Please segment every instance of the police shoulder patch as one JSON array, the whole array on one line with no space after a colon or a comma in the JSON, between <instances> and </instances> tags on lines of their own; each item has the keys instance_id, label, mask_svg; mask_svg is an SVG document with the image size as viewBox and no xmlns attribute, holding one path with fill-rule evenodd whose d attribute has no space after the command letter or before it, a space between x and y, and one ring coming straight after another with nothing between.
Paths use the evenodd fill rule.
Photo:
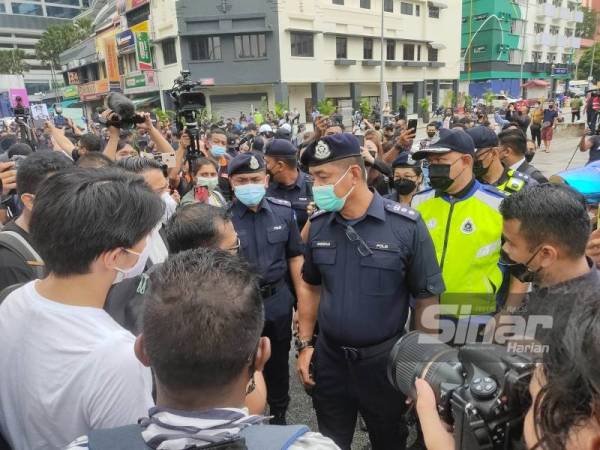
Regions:
<instances>
[{"instance_id":1,"label":"police shoulder patch","mask_svg":"<svg viewBox=\"0 0 600 450\"><path fill-rule=\"evenodd\" d=\"M291 204L289 201L272 197L267 197L267 200L272 203L278 205L289 207L291 208Z\"/></svg>"},{"instance_id":2,"label":"police shoulder patch","mask_svg":"<svg viewBox=\"0 0 600 450\"><path fill-rule=\"evenodd\" d=\"M318 210L310 216L309 220L312 221L320 217L324 217L329 211L322 210Z\"/></svg>"},{"instance_id":3,"label":"police shoulder patch","mask_svg":"<svg viewBox=\"0 0 600 450\"><path fill-rule=\"evenodd\" d=\"M499 198L504 198L508 197L508 194L499 189L495 186L485 184L481 184L481 188L482 190Z\"/></svg>"},{"instance_id":4,"label":"police shoulder patch","mask_svg":"<svg viewBox=\"0 0 600 450\"><path fill-rule=\"evenodd\" d=\"M391 213L402 216L416 222L420 216L419 212L411 208L392 201L390 201L385 203L385 209Z\"/></svg>"}]
</instances>

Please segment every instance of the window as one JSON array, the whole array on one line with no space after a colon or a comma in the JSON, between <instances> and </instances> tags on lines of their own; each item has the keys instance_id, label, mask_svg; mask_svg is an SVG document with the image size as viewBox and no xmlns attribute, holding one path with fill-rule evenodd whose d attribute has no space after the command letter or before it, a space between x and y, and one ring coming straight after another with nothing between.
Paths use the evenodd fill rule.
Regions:
<instances>
[{"instance_id":1,"label":"window","mask_svg":"<svg viewBox=\"0 0 600 450\"><path fill-rule=\"evenodd\" d=\"M401 14L406 15L413 15L413 3L401 2Z\"/></svg>"},{"instance_id":2,"label":"window","mask_svg":"<svg viewBox=\"0 0 600 450\"><path fill-rule=\"evenodd\" d=\"M267 56L266 51L266 41L265 34L261 33L259 34L252 34L236 35L234 40L235 44L235 54L237 59L252 59L263 58Z\"/></svg>"},{"instance_id":3,"label":"window","mask_svg":"<svg viewBox=\"0 0 600 450\"><path fill-rule=\"evenodd\" d=\"M547 62L555 62L556 58L556 53L552 53L550 52L548 53L547 54Z\"/></svg>"},{"instance_id":4,"label":"window","mask_svg":"<svg viewBox=\"0 0 600 450\"><path fill-rule=\"evenodd\" d=\"M523 34L525 23L523 20L513 20L511 23L511 32L512 34L521 35Z\"/></svg>"},{"instance_id":5,"label":"window","mask_svg":"<svg viewBox=\"0 0 600 450\"><path fill-rule=\"evenodd\" d=\"M522 50L518 49L510 49L509 52L509 64L521 64L522 60Z\"/></svg>"},{"instance_id":6,"label":"window","mask_svg":"<svg viewBox=\"0 0 600 450\"><path fill-rule=\"evenodd\" d=\"M4 3L0 3L0 13L5 13L6 11L6 9Z\"/></svg>"},{"instance_id":7,"label":"window","mask_svg":"<svg viewBox=\"0 0 600 450\"><path fill-rule=\"evenodd\" d=\"M370 9L371 7L371 1L369 0L360 0L360 7L366 9Z\"/></svg>"},{"instance_id":8,"label":"window","mask_svg":"<svg viewBox=\"0 0 600 450\"><path fill-rule=\"evenodd\" d=\"M393 0L384 0L384 11L392 13L393 11Z\"/></svg>"},{"instance_id":9,"label":"window","mask_svg":"<svg viewBox=\"0 0 600 450\"><path fill-rule=\"evenodd\" d=\"M535 23L534 26L534 33L539 34L539 33L543 33L545 29L545 24L541 23Z\"/></svg>"},{"instance_id":10,"label":"window","mask_svg":"<svg viewBox=\"0 0 600 450\"><path fill-rule=\"evenodd\" d=\"M415 52L415 45L413 44L404 44L403 47L403 60L409 61L413 61L414 60Z\"/></svg>"},{"instance_id":11,"label":"window","mask_svg":"<svg viewBox=\"0 0 600 450\"><path fill-rule=\"evenodd\" d=\"M553 2L552 2L555 7L561 7L562 5L562 0L553 0Z\"/></svg>"},{"instance_id":12,"label":"window","mask_svg":"<svg viewBox=\"0 0 600 450\"><path fill-rule=\"evenodd\" d=\"M47 16L51 17L71 19L80 14L81 10L76 8L69 8L50 6L46 5Z\"/></svg>"},{"instance_id":13,"label":"window","mask_svg":"<svg viewBox=\"0 0 600 450\"><path fill-rule=\"evenodd\" d=\"M415 16L420 16L420 5L415 5Z\"/></svg>"},{"instance_id":14,"label":"window","mask_svg":"<svg viewBox=\"0 0 600 450\"><path fill-rule=\"evenodd\" d=\"M175 43L175 38L170 38L172 39L167 39L162 42L162 49L164 65L173 64L177 62L177 57Z\"/></svg>"},{"instance_id":15,"label":"window","mask_svg":"<svg viewBox=\"0 0 600 450\"><path fill-rule=\"evenodd\" d=\"M50 86L49 82L45 82L38 81L34 82L25 82L25 87L27 90L29 94L34 94L40 92L46 92L50 90Z\"/></svg>"},{"instance_id":16,"label":"window","mask_svg":"<svg viewBox=\"0 0 600 450\"><path fill-rule=\"evenodd\" d=\"M395 56L396 44L395 40L387 40L386 45L386 59L389 60L395 60Z\"/></svg>"},{"instance_id":17,"label":"window","mask_svg":"<svg viewBox=\"0 0 600 450\"><path fill-rule=\"evenodd\" d=\"M576 10L576 5L572 2L568 2L568 7L569 11L573 12L574 11Z\"/></svg>"},{"instance_id":18,"label":"window","mask_svg":"<svg viewBox=\"0 0 600 450\"><path fill-rule=\"evenodd\" d=\"M542 52L538 51L533 51L532 54L532 59L534 62L538 62L541 61L542 57Z\"/></svg>"},{"instance_id":19,"label":"window","mask_svg":"<svg viewBox=\"0 0 600 450\"><path fill-rule=\"evenodd\" d=\"M46 3L49 3L61 5L80 6L80 4L79 0L47 0Z\"/></svg>"},{"instance_id":20,"label":"window","mask_svg":"<svg viewBox=\"0 0 600 450\"><path fill-rule=\"evenodd\" d=\"M573 29L565 28L565 36L570 37L571 37L575 34L574 33Z\"/></svg>"},{"instance_id":21,"label":"window","mask_svg":"<svg viewBox=\"0 0 600 450\"><path fill-rule=\"evenodd\" d=\"M419 45L416 46L417 50L417 61L421 61L421 46Z\"/></svg>"},{"instance_id":22,"label":"window","mask_svg":"<svg viewBox=\"0 0 600 450\"><path fill-rule=\"evenodd\" d=\"M336 5L344 5L344 0L332 0L332 3Z\"/></svg>"},{"instance_id":23,"label":"window","mask_svg":"<svg viewBox=\"0 0 600 450\"><path fill-rule=\"evenodd\" d=\"M553 35L558 35L559 33L559 27L557 26L550 26L550 34Z\"/></svg>"},{"instance_id":24,"label":"window","mask_svg":"<svg viewBox=\"0 0 600 450\"><path fill-rule=\"evenodd\" d=\"M432 47L428 47L428 61L433 62L437 62L438 60L438 49L436 49Z\"/></svg>"},{"instance_id":25,"label":"window","mask_svg":"<svg viewBox=\"0 0 600 450\"><path fill-rule=\"evenodd\" d=\"M573 55L566 53L565 52L562 56L562 63L565 64L569 64L571 60L571 56Z\"/></svg>"},{"instance_id":26,"label":"window","mask_svg":"<svg viewBox=\"0 0 600 450\"><path fill-rule=\"evenodd\" d=\"M291 38L291 56L308 57L314 57L314 52L313 35L310 33L306 33L292 32L290 36Z\"/></svg>"},{"instance_id":27,"label":"window","mask_svg":"<svg viewBox=\"0 0 600 450\"><path fill-rule=\"evenodd\" d=\"M21 3L12 3L12 8L13 14L34 15L43 16L43 12L41 4Z\"/></svg>"},{"instance_id":28,"label":"window","mask_svg":"<svg viewBox=\"0 0 600 450\"><path fill-rule=\"evenodd\" d=\"M440 11L439 7L431 6L429 6L428 9L428 14L429 18L439 18L440 12Z\"/></svg>"},{"instance_id":29,"label":"window","mask_svg":"<svg viewBox=\"0 0 600 450\"><path fill-rule=\"evenodd\" d=\"M339 59L347 59L347 38L345 37L336 37L336 58Z\"/></svg>"},{"instance_id":30,"label":"window","mask_svg":"<svg viewBox=\"0 0 600 450\"><path fill-rule=\"evenodd\" d=\"M363 43L363 59L368 60L372 60L373 58L373 39L371 38L364 38Z\"/></svg>"},{"instance_id":31,"label":"window","mask_svg":"<svg viewBox=\"0 0 600 450\"><path fill-rule=\"evenodd\" d=\"M221 60L221 49L220 38L216 36L209 37L196 37L190 40L191 60Z\"/></svg>"}]
</instances>

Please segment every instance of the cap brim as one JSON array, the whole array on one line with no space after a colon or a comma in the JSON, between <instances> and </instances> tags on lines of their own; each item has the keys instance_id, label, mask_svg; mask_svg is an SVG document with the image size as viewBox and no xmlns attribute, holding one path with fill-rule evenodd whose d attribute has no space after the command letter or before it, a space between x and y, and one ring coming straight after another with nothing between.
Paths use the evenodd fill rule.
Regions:
<instances>
[{"instance_id":1,"label":"cap brim","mask_svg":"<svg viewBox=\"0 0 600 450\"><path fill-rule=\"evenodd\" d=\"M452 150L448 148L442 147L429 147L429 148L415 152L412 156L413 161L414 160L420 160L425 159L428 155L433 154L445 154L451 152Z\"/></svg>"}]
</instances>

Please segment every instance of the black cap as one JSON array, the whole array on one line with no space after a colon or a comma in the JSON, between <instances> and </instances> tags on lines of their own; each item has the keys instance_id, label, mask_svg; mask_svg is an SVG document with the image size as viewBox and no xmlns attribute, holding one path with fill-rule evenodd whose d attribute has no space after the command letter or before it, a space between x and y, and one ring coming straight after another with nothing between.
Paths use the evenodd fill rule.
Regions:
<instances>
[{"instance_id":1,"label":"black cap","mask_svg":"<svg viewBox=\"0 0 600 450\"><path fill-rule=\"evenodd\" d=\"M264 147L265 141L262 136L257 136L253 139L251 151L255 151L262 152Z\"/></svg>"},{"instance_id":2,"label":"black cap","mask_svg":"<svg viewBox=\"0 0 600 450\"><path fill-rule=\"evenodd\" d=\"M466 132L473 140L476 151L480 151L479 150L498 146L498 137L495 132L488 127L480 125L466 130Z\"/></svg>"},{"instance_id":3,"label":"black cap","mask_svg":"<svg viewBox=\"0 0 600 450\"><path fill-rule=\"evenodd\" d=\"M459 128L449 130L447 129L441 129L439 135L439 140L431 144L431 146L413 153L413 159L418 160L423 159L432 154L444 154L452 151L473 156L475 153L475 149L473 139L463 130Z\"/></svg>"},{"instance_id":4,"label":"black cap","mask_svg":"<svg viewBox=\"0 0 600 450\"><path fill-rule=\"evenodd\" d=\"M399 168L417 168L421 167L420 163L414 160L411 155L407 152L401 152L397 158L392 162L392 169Z\"/></svg>"},{"instance_id":5,"label":"black cap","mask_svg":"<svg viewBox=\"0 0 600 450\"><path fill-rule=\"evenodd\" d=\"M229 162L228 169L228 176L230 177L236 174L252 173L264 171L266 166L262 155L254 152L250 152L248 153L242 153L238 155Z\"/></svg>"},{"instance_id":6,"label":"black cap","mask_svg":"<svg viewBox=\"0 0 600 450\"><path fill-rule=\"evenodd\" d=\"M301 162L305 167L315 166L350 157L361 155L360 143L354 135L349 133L339 133L323 137L319 140L310 144L303 153L301 158Z\"/></svg>"},{"instance_id":7,"label":"black cap","mask_svg":"<svg viewBox=\"0 0 600 450\"><path fill-rule=\"evenodd\" d=\"M275 139L265 148L265 155L276 157L295 157L297 154L297 150L295 146L288 140L284 139Z\"/></svg>"}]
</instances>

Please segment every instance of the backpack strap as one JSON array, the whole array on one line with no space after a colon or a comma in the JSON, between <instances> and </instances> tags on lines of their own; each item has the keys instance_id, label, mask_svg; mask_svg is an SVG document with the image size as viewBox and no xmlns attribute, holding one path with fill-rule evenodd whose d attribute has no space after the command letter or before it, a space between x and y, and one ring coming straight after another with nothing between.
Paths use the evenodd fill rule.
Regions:
<instances>
[{"instance_id":1,"label":"backpack strap","mask_svg":"<svg viewBox=\"0 0 600 450\"><path fill-rule=\"evenodd\" d=\"M29 265L34 273L35 278L40 279L45 277L44 269L44 264L42 259L32 246L28 243L26 239L18 233L13 231L5 231L0 231L0 246L7 248L20 257Z\"/></svg>"},{"instance_id":2,"label":"backpack strap","mask_svg":"<svg viewBox=\"0 0 600 450\"><path fill-rule=\"evenodd\" d=\"M140 425L136 424L117 428L96 430L89 431L88 440L88 450L152 450L144 441L141 432L142 430Z\"/></svg>"},{"instance_id":3,"label":"backpack strap","mask_svg":"<svg viewBox=\"0 0 600 450\"><path fill-rule=\"evenodd\" d=\"M304 425L291 425L287 426L269 425L255 425L244 428L239 435L245 438L248 450L286 450L299 438L309 431L308 427Z\"/></svg>"}]
</instances>

